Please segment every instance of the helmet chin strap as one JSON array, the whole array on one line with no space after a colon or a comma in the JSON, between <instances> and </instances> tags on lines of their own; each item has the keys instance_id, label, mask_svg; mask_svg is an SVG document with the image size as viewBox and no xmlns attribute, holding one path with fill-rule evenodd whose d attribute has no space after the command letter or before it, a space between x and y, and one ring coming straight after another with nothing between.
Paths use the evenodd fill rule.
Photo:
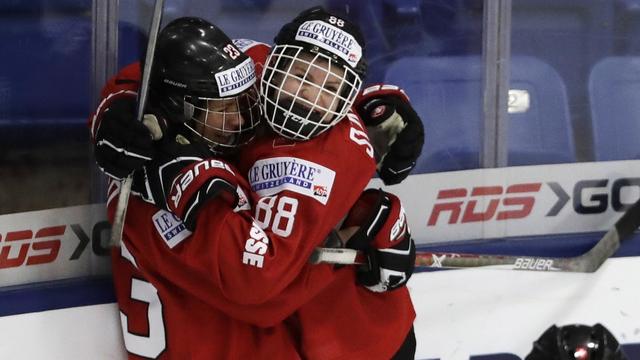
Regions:
<instances>
[{"instance_id":1,"label":"helmet chin strap","mask_svg":"<svg viewBox=\"0 0 640 360\"><path fill-rule=\"evenodd\" d=\"M183 100L183 107L184 119L191 119L193 116L195 112L195 106L192 104L188 102Z\"/></svg>"}]
</instances>

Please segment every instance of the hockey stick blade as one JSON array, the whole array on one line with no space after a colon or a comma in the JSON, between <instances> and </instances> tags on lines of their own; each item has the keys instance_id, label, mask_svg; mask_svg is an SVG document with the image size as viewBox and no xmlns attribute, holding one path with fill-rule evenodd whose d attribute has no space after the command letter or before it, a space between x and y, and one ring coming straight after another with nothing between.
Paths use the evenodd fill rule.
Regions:
<instances>
[{"instance_id":1,"label":"hockey stick blade","mask_svg":"<svg viewBox=\"0 0 640 360\"><path fill-rule=\"evenodd\" d=\"M541 271L576 272L589 273L594 272L611 256L615 253L620 246L620 242L629 238L640 225L640 200L627 210L609 231L588 251L580 256L566 258L499 255L488 255L463 253L429 252L417 251L415 263L416 268L470 268L491 266L497 269ZM310 260L312 264L323 263L353 265L366 263L366 257L360 252L352 249L336 248L316 248Z\"/></svg>"},{"instance_id":2,"label":"hockey stick blade","mask_svg":"<svg viewBox=\"0 0 640 360\"><path fill-rule=\"evenodd\" d=\"M163 11L164 0L155 0L153 16L151 21L144 65L138 99L137 120L143 121L144 110L146 102L152 65L155 51L156 42L160 27ZM110 241L110 246L120 246L128 204L133 179L131 174L123 180L121 184L115 211Z\"/></svg>"}]
</instances>

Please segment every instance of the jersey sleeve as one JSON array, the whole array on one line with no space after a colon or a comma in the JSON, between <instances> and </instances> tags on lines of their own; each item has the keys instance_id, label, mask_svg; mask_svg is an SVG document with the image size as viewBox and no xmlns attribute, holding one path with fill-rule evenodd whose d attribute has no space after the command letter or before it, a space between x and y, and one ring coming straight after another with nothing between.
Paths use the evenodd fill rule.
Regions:
<instances>
[{"instance_id":1,"label":"jersey sleeve","mask_svg":"<svg viewBox=\"0 0 640 360\"><path fill-rule=\"evenodd\" d=\"M214 227L199 226L208 230L196 236L186 229L180 220L170 213L145 202L137 197L130 197L126 218L122 244L136 261L136 267L142 276L158 288L170 288L191 299L195 298L235 319L262 327L274 326L292 314L301 304L306 302L330 283L334 275L334 269L328 265L315 266L307 265L298 272L299 276L287 285L287 289L260 302L255 302L255 295L237 290L255 286L261 281L274 281L244 267L242 256L230 250L236 242L243 245L252 227L246 232L244 226L248 217L241 212L234 212L227 204L212 202L199 220L206 219L207 223L219 225ZM115 201L109 204L109 217L113 216ZM250 284L241 284L237 281L248 281ZM254 280L251 275L258 275ZM235 229L230 233L225 231Z\"/></svg>"},{"instance_id":2,"label":"jersey sleeve","mask_svg":"<svg viewBox=\"0 0 640 360\"><path fill-rule=\"evenodd\" d=\"M215 244L215 280L226 298L236 303L249 305L276 304L285 308L281 314L291 313L324 288L335 275L326 270L326 265L309 265L308 260L314 248L322 245L328 235L341 221L369 181L375 169L372 150L361 122L354 114L325 136L307 142L302 146L273 148L271 139L267 139L256 145L255 161L247 172L254 198L254 211L252 215L227 212L223 222L208 221L221 211L210 206L200 215L194 236L207 238ZM271 157L264 156L260 149L265 143ZM322 273L325 278L319 279L318 273ZM326 152L317 149L332 149ZM351 267L343 271L354 271Z\"/></svg>"},{"instance_id":3,"label":"jersey sleeve","mask_svg":"<svg viewBox=\"0 0 640 360\"><path fill-rule=\"evenodd\" d=\"M274 141L283 139L264 138L245 151L240 166L246 173L254 198L253 224L235 235L237 241L225 251L236 254L224 260L225 268L238 267L237 271L222 273L222 277L235 278L237 285L229 289L229 295L236 299L244 298L255 303L266 301L286 290L308 265L308 260L313 250L324 243L329 233L337 227L368 183L375 170L372 150L362 123L356 115L350 113L348 118L340 122L330 131L311 140L290 146L274 145ZM229 244L230 239L219 238L219 244ZM235 229L229 229L225 234L234 233ZM231 262L234 257L242 261ZM209 225L198 222L205 228Z\"/></svg>"},{"instance_id":4,"label":"jersey sleeve","mask_svg":"<svg viewBox=\"0 0 640 360\"><path fill-rule=\"evenodd\" d=\"M241 321L214 307L195 296L185 295L184 279L180 282L168 281L163 275L174 269L161 267L151 271L147 264L139 261L148 257L143 253L128 251L131 243L139 244L144 241L148 242L153 239L140 239L132 241L128 237L119 248L112 248L112 261L113 283L119 308L124 344L127 349L129 359L172 359L193 358L275 359L298 360L297 340L290 336L290 330L285 322L276 323L272 326L259 328L248 321ZM141 208L133 204L132 208L135 212ZM202 341L204 333L207 341Z\"/></svg>"},{"instance_id":5,"label":"jersey sleeve","mask_svg":"<svg viewBox=\"0 0 640 360\"><path fill-rule=\"evenodd\" d=\"M323 243L327 235L341 220L368 182L375 168L365 142L350 140L352 126L346 121L343 127L335 129L335 139L327 139L292 152L288 149L289 158L275 152L274 157L256 161L251 179L255 202L251 211L232 209L225 203L213 201L207 203L199 214L195 232L191 233L170 213L156 208L153 214L138 214L130 204L125 229L128 247L132 254L143 254L136 257L147 278L168 282L184 290L186 294L200 299L236 318L260 326L271 326L285 319L329 285L340 272L354 272L349 266L336 271L329 265L309 265L308 259L313 249ZM333 148L334 151L318 152L316 146ZM129 202L142 203L136 206L152 206L132 197ZM277 179L265 179L271 175L279 175Z\"/></svg>"}]
</instances>

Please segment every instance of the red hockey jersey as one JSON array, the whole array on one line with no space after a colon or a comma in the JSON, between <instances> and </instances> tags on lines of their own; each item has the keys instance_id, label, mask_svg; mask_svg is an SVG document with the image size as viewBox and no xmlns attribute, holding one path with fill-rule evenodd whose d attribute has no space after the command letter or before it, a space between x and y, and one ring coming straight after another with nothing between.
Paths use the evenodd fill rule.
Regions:
<instances>
[{"instance_id":1,"label":"red hockey jersey","mask_svg":"<svg viewBox=\"0 0 640 360\"><path fill-rule=\"evenodd\" d=\"M288 247L297 246L289 261L274 267L286 266L281 273L277 271L272 276L281 279L294 278L299 269L304 269L306 261L314 247L321 246L325 237L343 218L366 186L374 172L373 152L362 123L354 113L328 131L306 142L293 142L273 135L258 139L242 152L239 167L245 173L253 191L257 219L266 230L281 235L275 240L284 242ZM385 293L374 293L356 284L354 267L346 267L334 272L332 282L327 286L308 287L307 291L314 292L313 298L306 302L291 295L286 302L298 305L295 314L290 319L300 337L300 353L306 359L389 359L398 350L412 325L415 314L407 288ZM262 271L271 271L267 266L274 260L265 258Z\"/></svg>"},{"instance_id":2,"label":"red hockey jersey","mask_svg":"<svg viewBox=\"0 0 640 360\"><path fill-rule=\"evenodd\" d=\"M378 295L356 285L354 269L347 266L335 272L329 265L311 266L306 262L310 253L340 221L365 187L375 168L372 151L365 130L357 116L351 114L332 130L308 142L295 143L273 136L264 137L244 149L240 167L250 182L252 210L236 212L214 202L205 207L199 217L196 233L188 235L172 215L132 197L125 227L124 253L113 253L114 275L119 303L123 314L132 314L122 319L128 346L143 346L151 335L145 321L133 324L131 317L152 318L152 308L158 314L158 307L145 305L157 297L162 310L166 341L162 356L184 352L195 358L206 353L209 358L261 358L264 353L273 358L297 358L299 353L309 359L352 359L389 358L399 347L410 328L415 316L406 288ZM131 86L130 78L139 79L139 66L133 64L109 82L121 91ZM247 53L253 57L259 71L269 48L264 45L247 42ZM213 331L222 331L218 340L198 345L196 333L208 334ZM241 346L219 347L227 342L252 348L250 357ZM148 290L142 295L133 295L134 282L136 288ZM285 322L295 334L296 345L284 326ZM143 300L130 300L132 296L141 296Z\"/></svg>"},{"instance_id":3,"label":"red hockey jersey","mask_svg":"<svg viewBox=\"0 0 640 360\"><path fill-rule=\"evenodd\" d=\"M249 322L236 319L228 315L224 294L210 281L215 275L212 271L215 267L207 263L213 259L208 254L209 243L200 243L197 238L191 238L181 222L171 214L135 197L131 196L125 224L122 247L112 249L113 278L120 310L124 340L130 359L148 358L169 359L298 359L296 344L287 327L282 323L267 327L259 327ZM115 207L115 200L109 203L110 217Z\"/></svg>"},{"instance_id":4,"label":"red hockey jersey","mask_svg":"<svg viewBox=\"0 0 640 360\"><path fill-rule=\"evenodd\" d=\"M260 223L268 230L287 235L283 241L292 242L301 241L299 253L293 257L306 259L313 248L321 245L325 235L341 221L367 184L375 169L372 149L363 125L355 114L349 114L348 118L320 136L305 142L292 142L273 135L259 139L243 150L239 166L250 182L255 198L257 219L261 219L260 207L264 205L268 219ZM290 320L299 335L301 355L307 359L389 359L400 347L413 323L415 315L407 287L384 293L374 293L356 284L354 268L337 270L329 286L319 286L306 291L317 293L310 301L304 302L299 299L290 299L286 302L301 304ZM248 40L234 40L235 44L253 59L260 74L269 50L268 46ZM295 270L297 264L291 264L290 270Z\"/></svg>"}]
</instances>

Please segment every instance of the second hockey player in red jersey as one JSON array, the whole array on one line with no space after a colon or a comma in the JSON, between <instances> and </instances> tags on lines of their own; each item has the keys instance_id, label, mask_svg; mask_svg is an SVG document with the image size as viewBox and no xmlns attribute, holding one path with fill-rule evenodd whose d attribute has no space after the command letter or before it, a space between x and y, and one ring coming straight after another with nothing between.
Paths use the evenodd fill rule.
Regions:
<instances>
[{"instance_id":1,"label":"second hockey player in red jersey","mask_svg":"<svg viewBox=\"0 0 640 360\"><path fill-rule=\"evenodd\" d=\"M264 212L256 212L256 217L266 229L282 236L287 244L299 243L292 257L299 262L288 264L287 274L294 274L305 267L305 262L315 247L322 245L323 237L339 224L361 195L375 169L374 153L363 124L357 115L350 111L365 72L364 41L357 27L345 19L315 8L304 12L280 30L267 60L254 60L264 65L261 81L261 101L265 117L273 132L256 140L242 152L239 167L244 172L257 198L256 209L265 208ZM411 272L410 268L385 269L390 255L379 250L390 248L405 255L404 263L410 262L413 244L407 230L407 238L375 242L370 238L358 244L349 244L370 251L372 260L382 260L372 270L355 273L352 268L334 271L334 281L306 303L292 299L288 301L300 304L294 316L300 330L303 356L312 359L392 358L409 335L414 315L407 288L403 286ZM391 223L400 221L400 207L397 202L392 211L396 216L385 213L383 219ZM352 224L373 227L374 219L360 219ZM366 202L368 213L376 213L381 204ZM356 277L372 289L356 286ZM334 318L326 317L329 311L333 313ZM371 292L377 288L381 293Z\"/></svg>"},{"instance_id":2,"label":"second hockey player in red jersey","mask_svg":"<svg viewBox=\"0 0 640 360\"><path fill-rule=\"evenodd\" d=\"M213 259L229 257L226 253L216 253L215 243L193 237L183 222L167 211L163 191L148 191L165 185L146 181L137 175L133 188L137 195L130 198L121 247L113 249L112 255L114 283L120 311L124 343L131 359L151 358L172 359L265 359L270 358L299 359L298 344L289 327L282 322L268 326L258 326L249 313L236 310L240 306L226 299L225 287L218 286ZM237 171L222 161L211 159L199 161L198 154L210 156L209 143L187 143L187 138L194 139L201 133L207 135L208 140L229 149L251 138L257 119L255 76L251 60L236 50L238 55L231 59L218 49L233 48L231 40L213 25L196 18L181 18L164 27L157 42L156 59L150 90L150 104L156 114L169 122L176 120L175 109L179 109L179 119L184 116L184 92L173 91L182 84L191 89L189 102L194 118L204 120L197 107L213 110L206 118L215 131L204 129L198 122L190 121L187 126L167 124L161 149L171 152L170 158L195 161L192 174L215 175L217 180L208 189L219 192L220 198L216 203L225 211L237 210L240 217L249 206L249 200L242 192L242 178L236 178ZM110 85L118 85L119 101L107 96L99 109L103 118L93 128L97 137L97 149L105 148L110 151L96 151L105 156L99 159L109 170L118 169L118 149L122 147L142 153L145 146L131 147L131 143L139 140L128 136L131 132L107 140L102 136L113 122L126 119L113 118L121 106L131 105L136 84L127 81L117 84L117 79ZM246 84L226 91L223 99L215 81L197 82L233 72L242 66ZM108 214L112 219L119 183L112 180L109 187ZM170 162L155 168L164 173L172 171ZM186 198L190 197L189 189L184 188ZM189 155L187 160L180 156L181 152ZM129 118L129 126L136 126Z\"/></svg>"}]
</instances>

